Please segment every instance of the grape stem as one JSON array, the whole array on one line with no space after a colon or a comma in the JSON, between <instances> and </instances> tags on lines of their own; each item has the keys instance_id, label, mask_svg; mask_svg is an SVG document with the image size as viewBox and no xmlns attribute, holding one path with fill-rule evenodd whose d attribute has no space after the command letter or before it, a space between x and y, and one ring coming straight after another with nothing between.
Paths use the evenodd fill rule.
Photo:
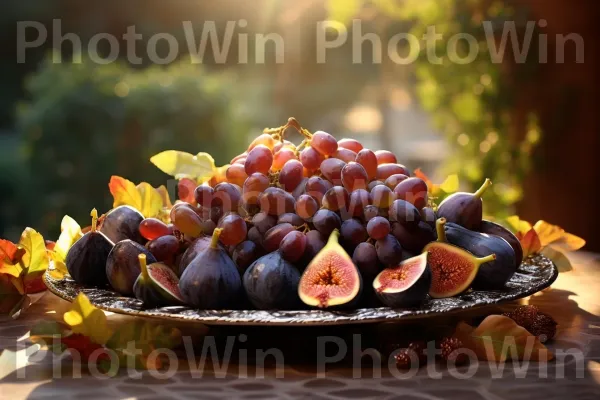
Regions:
<instances>
[{"instance_id":1,"label":"grape stem","mask_svg":"<svg viewBox=\"0 0 600 400\"><path fill-rule=\"evenodd\" d=\"M290 127L296 128L297 132L309 140L312 138L312 133L306 129L302 127L299 123L294 117L290 117L285 125L281 126L277 128L264 128L263 133L271 134L276 140L283 141L285 134L286 130Z\"/></svg>"},{"instance_id":2,"label":"grape stem","mask_svg":"<svg viewBox=\"0 0 600 400\"><path fill-rule=\"evenodd\" d=\"M305 234L311 230L307 223L305 223L299 226L295 226L294 228L299 231L300 231Z\"/></svg>"}]
</instances>

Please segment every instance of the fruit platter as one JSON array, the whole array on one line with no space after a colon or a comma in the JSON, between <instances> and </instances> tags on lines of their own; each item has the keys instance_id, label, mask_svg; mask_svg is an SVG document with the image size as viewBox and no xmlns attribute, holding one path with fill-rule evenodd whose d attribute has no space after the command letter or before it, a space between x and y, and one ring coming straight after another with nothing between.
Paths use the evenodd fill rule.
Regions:
<instances>
[{"instance_id":1,"label":"fruit platter","mask_svg":"<svg viewBox=\"0 0 600 400\"><path fill-rule=\"evenodd\" d=\"M178 176L179 199L151 216L124 202L115 201L114 208L101 216L93 209L90 226L74 237L64 260L65 274L57 274L58 265L50 266L43 279L54 294L71 301L82 291L97 308L119 313L175 320L191 320L206 324L279 325L315 325L368 323L439 315L527 297L551 285L559 273L554 263L539 253L525 256L519 239L502 225L483 219L484 194L493 183L487 179L475 193L456 192L437 204L425 179L412 175L389 150L372 151L353 139L339 139L321 130L312 134L291 117L284 126L266 130L252 141L246 151L233 158L229 164L201 176ZM290 131L297 131L304 139L297 145L285 138ZM111 192L123 183L110 181ZM170 164L181 163L182 155ZM197 156L187 161L198 164Z\"/></svg>"}]
</instances>

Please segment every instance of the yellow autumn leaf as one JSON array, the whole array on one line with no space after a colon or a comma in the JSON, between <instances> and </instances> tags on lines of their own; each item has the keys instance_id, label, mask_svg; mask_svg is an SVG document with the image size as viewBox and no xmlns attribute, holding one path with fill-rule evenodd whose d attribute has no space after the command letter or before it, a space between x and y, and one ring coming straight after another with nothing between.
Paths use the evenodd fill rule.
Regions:
<instances>
[{"instance_id":1,"label":"yellow autumn leaf","mask_svg":"<svg viewBox=\"0 0 600 400\"><path fill-rule=\"evenodd\" d=\"M561 238L565 231L561 228L559 226L550 224L543 220L539 220L533 227L537 233L540 239L541 245L544 247L553 242Z\"/></svg>"},{"instance_id":2,"label":"yellow autumn leaf","mask_svg":"<svg viewBox=\"0 0 600 400\"><path fill-rule=\"evenodd\" d=\"M524 234L528 232L533 228L531 224L525 220L521 220L517 215L514 215L507 218L506 217L506 221L515 233L522 233Z\"/></svg>"},{"instance_id":3,"label":"yellow autumn leaf","mask_svg":"<svg viewBox=\"0 0 600 400\"><path fill-rule=\"evenodd\" d=\"M584 239L572 234L565 232L560 239L552 243L552 246L560 249L566 251L573 251L578 250L585 246L586 242Z\"/></svg>"},{"instance_id":4,"label":"yellow autumn leaf","mask_svg":"<svg viewBox=\"0 0 600 400\"><path fill-rule=\"evenodd\" d=\"M585 246L586 242L584 239L566 232L564 229L559 226L551 224L545 221L541 220L534 225L534 228L538 234L542 245L544 247L551 244L567 251L572 251L577 250Z\"/></svg>"},{"instance_id":5,"label":"yellow autumn leaf","mask_svg":"<svg viewBox=\"0 0 600 400\"><path fill-rule=\"evenodd\" d=\"M61 233L58 240L56 242L52 256L53 262L64 262L67 254L72 245L80 238L83 236L81 228L75 220L66 214L61 221Z\"/></svg>"},{"instance_id":6,"label":"yellow autumn leaf","mask_svg":"<svg viewBox=\"0 0 600 400\"><path fill-rule=\"evenodd\" d=\"M544 362L552 360L554 356L537 338L510 318L500 315L490 315L482 321L478 327L474 328L463 322L457 326L454 336L461 340L465 347L475 352L477 359L498 362L503 362L507 360L530 360Z\"/></svg>"},{"instance_id":7,"label":"yellow autumn leaf","mask_svg":"<svg viewBox=\"0 0 600 400\"><path fill-rule=\"evenodd\" d=\"M60 261L54 260L52 267L53 268L49 268L49 273L52 278L58 280L62 280L64 277L68 272L66 265L64 261Z\"/></svg>"},{"instance_id":8,"label":"yellow autumn leaf","mask_svg":"<svg viewBox=\"0 0 600 400\"><path fill-rule=\"evenodd\" d=\"M447 193L453 193L459 190L459 180L458 175L454 174L452 174L447 177L443 183L439 185L440 189Z\"/></svg>"},{"instance_id":9,"label":"yellow autumn leaf","mask_svg":"<svg viewBox=\"0 0 600 400\"><path fill-rule=\"evenodd\" d=\"M146 217L156 217L163 206L163 200L159 191L146 182L143 182L137 185L137 189L140 194L141 201L139 207L135 207Z\"/></svg>"},{"instance_id":10,"label":"yellow autumn leaf","mask_svg":"<svg viewBox=\"0 0 600 400\"><path fill-rule=\"evenodd\" d=\"M108 341L112 334L108 327L106 317L103 311L93 306L85 294L80 293L74 300L69 311L64 314L63 319L71 328L73 332L89 337L93 342L98 344L103 345Z\"/></svg>"},{"instance_id":11,"label":"yellow autumn leaf","mask_svg":"<svg viewBox=\"0 0 600 400\"><path fill-rule=\"evenodd\" d=\"M156 217L160 211L166 204L170 204L170 200L164 187L157 189L144 181L136 186L133 182L118 176L112 176L109 185L109 189L114 198L113 204L113 208L124 205L130 206L141 212L144 217L149 218Z\"/></svg>"},{"instance_id":12,"label":"yellow autumn leaf","mask_svg":"<svg viewBox=\"0 0 600 400\"><path fill-rule=\"evenodd\" d=\"M109 189L113 197L113 208L123 205L128 205L137 209L141 204L141 196L134 183L128 180L118 176L112 176L109 185Z\"/></svg>"},{"instance_id":13,"label":"yellow autumn leaf","mask_svg":"<svg viewBox=\"0 0 600 400\"><path fill-rule=\"evenodd\" d=\"M210 154L202 152L195 155L185 152L172 150L168 150L160 153L152 157L150 161L162 171L178 179L187 178L193 179L197 181L201 181L211 177L214 173L215 167L215 163L213 158Z\"/></svg>"},{"instance_id":14,"label":"yellow autumn leaf","mask_svg":"<svg viewBox=\"0 0 600 400\"><path fill-rule=\"evenodd\" d=\"M44 271L48 268L49 260L43 236L32 228L26 228L23 232L20 239L19 244L26 251L22 258L22 264L28 275L36 272Z\"/></svg>"},{"instance_id":15,"label":"yellow autumn leaf","mask_svg":"<svg viewBox=\"0 0 600 400\"><path fill-rule=\"evenodd\" d=\"M19 277L22 271L22 268L19 262L22 255L23 249L18 249L17 245L9 241L0 238L0 274L6 274L11 276L15 278Z\"/></svg>"},{"instance_id":16,"label":"yellow autumn leaf","mask_svg":"<svg viewBox=\"0 0 600 400\"><path fill-rule=\"evenodd\" d=\"M170 208L172 207L172 203L170 199L169 193L164 185L162 185L157 188L156 189L160 195L163 203L163 207L171 209Z\"/></svg>"}]
</instances>

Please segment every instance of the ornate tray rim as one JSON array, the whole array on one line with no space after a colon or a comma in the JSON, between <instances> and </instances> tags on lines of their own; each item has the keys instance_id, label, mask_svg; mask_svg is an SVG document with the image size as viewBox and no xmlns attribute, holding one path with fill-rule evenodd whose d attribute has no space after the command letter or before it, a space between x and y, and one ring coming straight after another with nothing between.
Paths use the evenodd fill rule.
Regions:
<instances>
[{"instance_id":1,"label":"ornate tray rim","mask_svg":"<svg viewBox=\"0 0 600 400\"><path fill-rule=\"evenodd\" d=\"M175 322L195 322L206 325L289 326L322 326L388 322L414 319L451 314L515 300L530 296L550 286L558 278L558 269L552 261L539 253L526 259L508 283L509 292L489 291L471 291L450 299L430 299L420 309L392 309L388 307L370 308L363 308L347 311L301 310L196 310L183 306L164 307L156 309L145 310L141 308L141 302L135 299L121 296L113 291L105 289L82 287L69 278L57 280L50 276L50 270L44 274L43 279L50 292L71 303L80 291L86 293L94 306L106 311L139 317L153 318ZM536 271L540 275L544 276L535 276ZM66 290L73 291L70 295Z\"/></svg>"}]
</instances>

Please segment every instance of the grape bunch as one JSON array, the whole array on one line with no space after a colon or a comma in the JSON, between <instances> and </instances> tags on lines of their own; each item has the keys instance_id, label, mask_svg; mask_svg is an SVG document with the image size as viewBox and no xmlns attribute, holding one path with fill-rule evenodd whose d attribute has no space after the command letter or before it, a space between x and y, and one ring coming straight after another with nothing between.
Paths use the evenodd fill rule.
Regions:
<instances>
[{"instance_id":1,"label":"grape bunch","mask_svg":"<svg viewBox=\"0 0 600 400\"><path fill-rule=\"evenodd\" d=\"M284 259L302 268L325 246L327 239L333 230L339 229L342 243L365 278L373 277L383 268L396 265L406 258L421 251L426 244L435 239L435 212L429 206L427 185L422 179L410 176L409 170L397 160L394 154L385 150L372 151L353 139L338 139L322 130L312 134L292 119L285 126L267 130L252 141L245 152L234 157L223 176L217 176L197 187L194 194L195 204L179 203L173 207L170 214L172 226L153 219L144 220L140 228L142 234L155 247L160 247L161 258L173 261L182 250L175 244L189 242L204 235L211 235L216 228L222 229L219 239L241 272L262 255L279 249ZM289 128L295 128L305 139L298 145L283 138Z\"/></svg>"}]
</instances>

